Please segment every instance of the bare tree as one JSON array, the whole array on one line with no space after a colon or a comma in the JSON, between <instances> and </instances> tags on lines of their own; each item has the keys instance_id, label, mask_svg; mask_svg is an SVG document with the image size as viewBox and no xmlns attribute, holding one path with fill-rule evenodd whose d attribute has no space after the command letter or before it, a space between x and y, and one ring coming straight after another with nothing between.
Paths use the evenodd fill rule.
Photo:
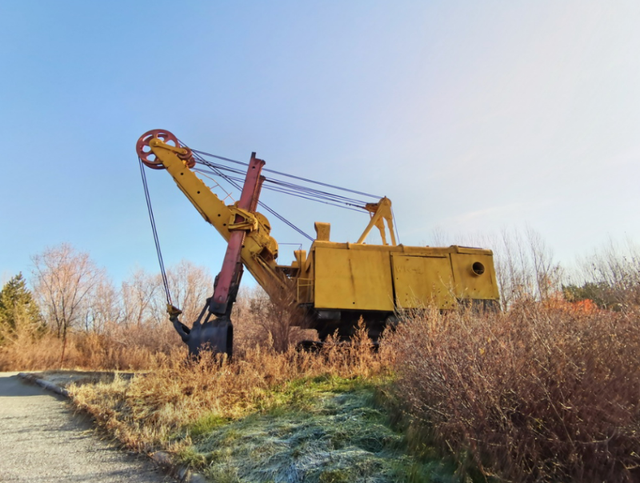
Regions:
<instances>
[{"instance_id":1,"label":"bare tree","mask_svg":"<svg viewBox=\"0 0 640 483\"><path fill-rule=\"evenodd\" d=\"M502 304L505 309L515 301L522 299L543 300L548 298L559 291L562 272L560 265L554 260L552 252L539 233L528 227L523 235L519 230L503 231L499 242L493 247L497 276L500 287Z\"/></svg>"},{"instance_id":2,"label":"bare tree","mask_svg":"<svg viewBox=\"0 0 640 483\"><path fill-rule=\"evenodd\" d=\"M547 299L551 296L558 293L561 287L562 270L559 264L554 261L552 252L548 245L544 241L539 233L529 227L526 232L533 269L535 275L536 293L538 299L543 300Z\"/></svg>"},{"instance_id":3,"label":"bare tree","mask_svg":"<svg viewBox=\"0 0 640 483\"><path fill-rule=\"evenodd\" d=\"M92 298L86 314L85 325L85 331L92 331L102 333L107 325L121 321L122 314L119 294L112 282L105 277L98 281L95 287L94 294Z\"/></svg>"},{"instance_id":4,"label":"bare tree","mask_svg":"<svg viewBox=\"0 0 640 483\"><path fill-rule=\"evenodd\" d=\"M58 246L46 249L43 253L32 257L33 267L33 279L34 293L39 301L46 322L54 329L57 336L63 340L63 352L60 360L64 360L64 350L69 329L87 319L87 315L92 297L96 288L105 279L105 272L97 267L86 252L77 252L70 244L65 243Z\"/></svg>"},{"instance_id":5,"label":"bare tree","mask_svg":"<svg viewBox=\"0 0 640 483\"><path fill-rule=\"evenodd\" d=\"M181 318L184 322L189 324L195 320L201 311L205 303L207 298L213 294L213 280L209 271L205 268L194 264L186 260L182 260L176 265L168 269L167 274L168 282L173 304L182 310L183 314ZM166 300L162 291L162 297L158 294L156 300L161 303L162 310L157 310L161 316L161 321L166 321Z\"/></svg>"},{"instance_id":6,"label":"bare tree","mask_svg":"<svg viewBox=\"0 0 640 483\"><path fill-rule=\"evenodd\" d=\"M596 298L600 299L600 303L611 308L621 308L626 305L640 305L640 246L628 239L625 244L611 240L588 257L579 261L578 271L576 275L577 283L591 285L592 289Z\"/></svg>"},{"instance_id":7,"label":"bare tree","mask_svg":"<svg viewBox=\"0 0 640 483\"><path fill-rule=\"evenodd\" d=\"M139 269L132 274L129 279L123 282L120 293L121 307L121 316L118 333L123 344L133 344L164 349L171 346L179 340L168 317L166 296L160 274L151 274ZM206 298L212 294L212 277L206 269L184 260L167 270L167 275L172 303L183 311L181 321L190 326L204 306Z\"/></svg>"},{"instance_id":8,"label":"bare tree","mask_svg":"<svg viewBox=\"0 0 640 483\"><path fill-rule=\"evenodd\" d=\"M156 308L154 302L160 292L164 293L161 289L161 282L159 276L146 273L142 268L134 272L130 279L123 282L121 288L122 312L122 323L125 325L131 325L140 326L147 322L155 319L154 311Z\"/></svg>"},{"instance_id":9,"label":"bare tree","mask_svg":"<svg viewBox=\"0 0 640 483\"><path fill-rule=\"evenodd\" d=\"M140 325L150 323L160 325L168 321L167 302L160 275L151 275L139 269L129 281L123 282L121 294L123 302L125 323ZM206 300L213 292L213 280L209 271L186 260L183 260L176 265L171 267L167 270L167 277L172 303L183 312L181 319L185 324L189 324L195 320L202 309Z\"/></svg>"},{"instance_id":10,"label":"bare tree","mask_svg":"<svg viewBox=\"0 0 640 483\"><path fill-rule=\"evenodd\" d=\"M238 305L235 309L234 319L240 344L246 347L251 347L257 344L262 345L266 343L271 345L277 352L285 352L291 344L294 344L305 338L305 333L299 326L301 314L297 307L292 293L283 293L272 300L260 286L255 287L243 290L240 296Z\"/></svg>"},{"instance_id":11,"label":"bare tree","mask_svg":"<svg viewBox=\"0 0 640 483\"><path fill-rule=\"evenodd\" d=\"M476 234L457 237L459 243L488 248L493 251L497 281L500 289L501 304L505 309L518 300L526 299L537 300L543 300L559 292L561 287L561 277L563 273L560 265L554 260L552 252L538 232L528 227L525 231L515 229L502 231L499 236L488 234ZM445 240L444 233L439 233L439 240Z\"/></svg>"}]
</instances>

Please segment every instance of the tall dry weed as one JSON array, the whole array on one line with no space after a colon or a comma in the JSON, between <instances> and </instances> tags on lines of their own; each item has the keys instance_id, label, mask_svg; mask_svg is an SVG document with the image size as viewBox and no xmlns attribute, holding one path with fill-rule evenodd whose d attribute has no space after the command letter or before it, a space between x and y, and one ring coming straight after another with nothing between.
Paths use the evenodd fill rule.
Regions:
<instances>
[{"instance_id":1,"label":"tall dry weed","mask_svg":"<svg viewBox=\"0 0 640 483\"><path fill-rule=\"evenodd\" d=\"M291 348L285 352L259 346L247 351L242 359L231 360L205 352L197 361L185 359L184 355L174 354L163 358L154 371L134 377L130 382L116 381L111 383L77 387L70 389L76 405L94 416L100 425L128 446L139 451L150 451L161 447L171 449L172 438L184 428L203 417L233 419L277 406L290 383L316 377L369 378L383 374L388 366L383 356L372 351L365 329L361 325L353 346L331 341L318 353L299 352ZM183 444L185 440L181 437L175 440Z\"/></svg>"},{"instance_id":2,"label":"tall dry weed","mask_svg":"<svg viewBox=\"0 0 640 483\"><path fill-rule=\"evenodd\" d=\"M462 465L472 463L487 475L494 474L511 481L638 481L640 477L640 336L640 313L637 309L621 312L575 309L570 304L522 302L505 313L477 314L466 310L443 315L434 310L422 317L414 317L401 324L389 342L396 354L397 393L421 430L414 432L414 439L429 438L457 455Z\"/></svg>"},{"instance_id":3,"label":"tall dry weed","mask_svg":"<svg viewBox=\"0 0 640 483\"><path fill-rule=\"evenodd\" d=\"M70 333L65 341L51 332L35 337L28 333L19 333L0 347L0 371L21 370L82 369L91 370L146 370L157 367L159 355L183 351L182 344L172 327L168 324L160 327L145 325L128 327L120 324L106 324L103 332L87 331L75 331Z\"/></svg>"},{"instance_id":4,"label":"tall dry weed","mask_svg":"<svg viewBox=\"0 0 640 483\"><path fill-rule=\"evenodd\" d=\"M157 367L156 354L167 354L180 350L184 347L164 312L153 317L143 316L150 306L147 299L129 305L139 307L141 311L136 314L128 311L129 319L117 321L105 319L98 325L93 323L89 329L75 328L69 329L67 338L57 337L54 331L36 335L26 330L14 331L11 336L2 338L4 342L0 347L0 370L41 370L66 368L96 370L145 370ZM291 300L270 301L264 292L254 291L242 297L233 315L235 333L234 352L241 356L257 346L284 353L303 339L315 339L315 331L306 331L294 326L298 314ZM183 319L189 324L193 321L188 315ZM194 312L196 306L193 302L189 313Z\"/></svg>"},{"instance_id":5,"label":"tall dry weed","mask_svg":"<svg viewBox=\"0 0 640 483\"><path fill-rule=\"evenodd\" d=\"M318 337L315 331L305 330L300 327L302 319L302 313L297 307L292 293L283 293L271 298L258 286L251 289L241 291L232 316L234 327L235 345L234 350L236 354L242 354L258 345L272 348L279 352L285 352L303 340L313 340Z\"/></svg>"}]
</instances>

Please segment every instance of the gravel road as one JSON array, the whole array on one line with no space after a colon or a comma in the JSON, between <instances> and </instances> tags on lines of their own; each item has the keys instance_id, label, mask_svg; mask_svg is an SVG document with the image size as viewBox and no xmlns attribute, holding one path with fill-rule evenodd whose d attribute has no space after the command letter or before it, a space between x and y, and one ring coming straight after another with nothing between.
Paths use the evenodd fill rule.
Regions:
<instances>
[{"instance_id":1,"label":"gravel road","mask_svg":"<svg viewBox=\"0 0 640 483\"><path fill-rule=\"evenodd\" d=\"M132 456L120 451L96 437L86 419L71 412L64 400L38 387L25 384L13 373L0 373L0 482L86 482L99 483L132 482L151 483L176 481L158 472L150 461Z\"/></svg>"}]
</instances>

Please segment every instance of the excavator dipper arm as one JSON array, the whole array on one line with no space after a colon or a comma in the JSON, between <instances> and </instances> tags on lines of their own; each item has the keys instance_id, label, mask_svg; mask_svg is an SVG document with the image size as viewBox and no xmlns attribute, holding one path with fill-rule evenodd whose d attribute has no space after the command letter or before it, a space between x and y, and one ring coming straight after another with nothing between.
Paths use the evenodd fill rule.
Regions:
<instances>
[{"instance_id":1,"label":"excavator dipper arm","mask_svg":"<svg viewBox=\"0 0 640 483\"><path fill-rule=\"evenodd\" d=\"M241 214L236 214L234 224L227 227L231 232L222 268L217 280L210 306L210 312L219 316L226 315L239 285L242 272L241 253L247 231L243 223L243 218ZM255 157L253 152L240 199L237 205L238 210L256 211L261 185L261 171L265 162ZM240 226L236 229L233 225Z\"/></svg>"}]
</instances>

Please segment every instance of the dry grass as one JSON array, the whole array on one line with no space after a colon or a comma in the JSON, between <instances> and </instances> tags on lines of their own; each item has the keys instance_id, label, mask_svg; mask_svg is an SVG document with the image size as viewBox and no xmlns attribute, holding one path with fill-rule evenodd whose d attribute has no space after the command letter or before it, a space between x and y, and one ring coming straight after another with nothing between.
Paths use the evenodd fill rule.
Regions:
<instances>
[{"instance_id":1,"label":"dry grass","mask_svg":"<svg viewBox=\"0 0 640 483\"><path fill-rule=\"evenodd\" d=\"M70 391L77 406L93 415L99 424L127 446L138 451L146 452L162 448L178 451L190 442L179 437L171 444L172 437L178 434L183 428L204 417L224 420L240 418L249 414L272 408L281 403L288 384L313 377L369 378L383 374L387 366L383 355L372 352L365 331L361 328L353 345L342 345L332 341L319 353L313 354L290 349L284 353L259 347L246 351L242 360L229 361L205 353L198 361L189 361L177 354L158 359L158 367L152 372L134 377L129 383L119 380L110 383L91 386L72 387Z\"/></svg>"},{"instance_id":2,"label":"dry grass","mask_svg":"<svg viewBox=\"0 0 640 483\"><path fill-rule=\"evenodd\" d=\"M0 371L22 370L75 369L100 370L148 370L161 367L164 356L172 354L182 358L186 348L176 333L166 314L162 312L155 317L133 323L127 322L104 322L98 330L74 330L69 332L65 342L52 331L40 333L31 330L17 331L4 339L0 349ZM315 331L306 331L292 325L295 313L290 301L275 304L269 301L265 293L257 290L240 299L233 316L235 335L234 352L240 356L258 346L280 352L286 352L300 340L316 338ZM185 323L192 322L187 315ZM189 311L195 312L195 304Z\"/></svg>"},{"instance_id":3,"label":"dry grass","mask_svg":"<svg viewBox=\"0 0 640 483\"><path fill-rule=\"evenodd\" d=\"M296 352L290 345L291 332L275 347L273 341L273 322L269 310L236 319L256 336L239 340L237 353L242 355L231 362L207 355L196 361L186 360L186 352L169 325L106 325L102 333L78 332L69 335L63 368L134 370L154 369L131 379L71 388L76 405L94 416L99 425L131 449L146 452L162 449L184 454L191 448L190 431L197 425L207 428L293 404L315 380L361 380L386 390L390 380L398 403L397 412L407 419L408 438L419 453L435 444L443 455L452 454L457 458L461 475L474 471L506 481L637 481L640 477L640 407L640 366L639 309L631 304L621 311L600 310L590 303L572 304L552 299L544 302L519 301L508 312L481 314L463 310L446 314L434 310L405 320L394 333L383 339L379 353L372 352L362 329L351 346L331 342L319 353ZM0 350L0 368L26 370L59 368L63 342L52 335L18 334Z\"/></svg>"},{"instance_id":4,"label":"dry grass","mask_svg":"<svg viewBox=\"0 0 640 483\"><path fill-rule=\"evenodd\" d=\"M506 313L480 314L464 311L443 315L434 310L423 317L410 318L400 325L390 342L396 354L397 394L411 415L414 443L437 441L442 450L456 454L463 472L466 466L476 466L486 475L497 475L506 481L638 481L640 477L640 405L640 311L636 308L621 312L593 310L555 301L547 303L525 302L516 305Z\"/></svg>"},{"instance_id":5,"label":"dry grass","mask_svg":"<svg viewBox=\"0 0 640 483\"><path fill-rule=\"evenodd\" d=\"M37 336L27 333L18 334L0 348L0 371L23 370L74 369L101 370L145 370L157 367L164 355L171 353L187 353L173 328L168 324L164 326L137 326L127 327L112 323L102 332L74 332L67 337L65 347L63 340L50 333Z\"/></svg>"}]
</instances>

